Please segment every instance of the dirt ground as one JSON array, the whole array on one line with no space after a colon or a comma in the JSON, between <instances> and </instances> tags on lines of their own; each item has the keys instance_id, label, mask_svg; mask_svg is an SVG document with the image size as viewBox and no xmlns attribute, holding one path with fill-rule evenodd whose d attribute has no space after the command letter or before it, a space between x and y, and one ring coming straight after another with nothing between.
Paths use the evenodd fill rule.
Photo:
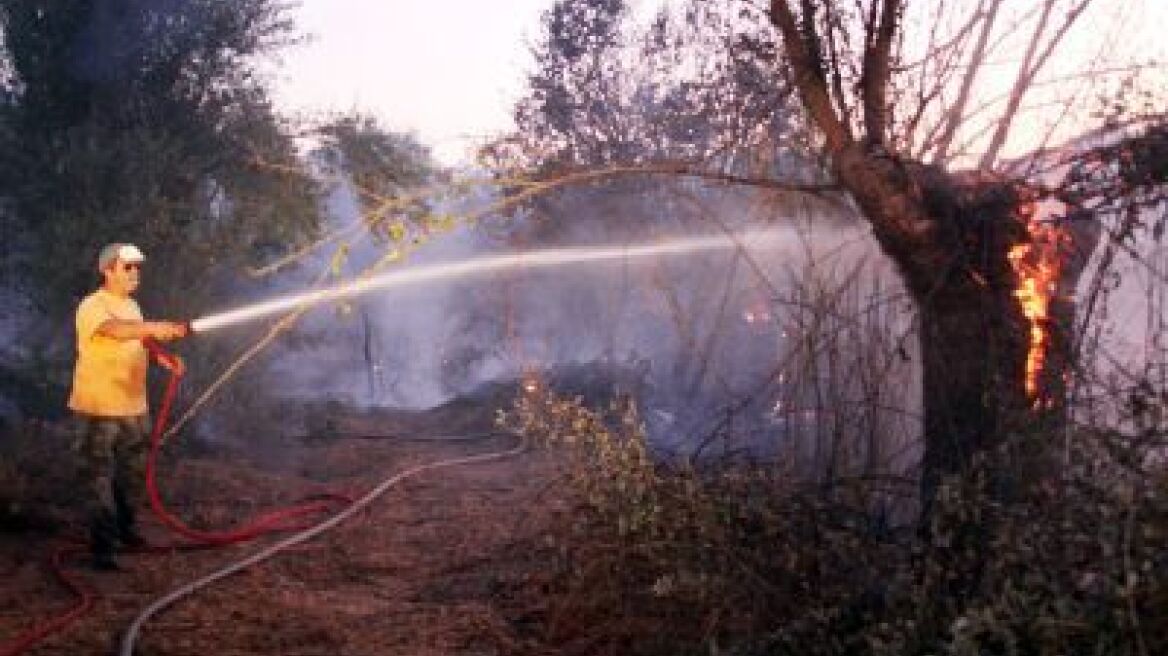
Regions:
<instances>
[{"instance_id":1,"label":"dirt ground","mask_svg":"<svg viewBox=\"0 0 1168 656\"><path fill-rule=\"evenodd\" d=\"M479 656L543 652L512 592L529 583L540 568L530 559L543 528L553 515L567 511L556 497L555 470L546 457L529 451L509 459L426 472L391 489L367 509L330 532L187 597L146 623L137 645L139 655L187 656L260 654L353 656L454 654ZM159 479L173 509L194 525L221 529L256 513L325 489L360 492L413 465L511 448L516 440L505 434L470 440L411 440L402 437L435 436L440 422L405 422L386 417L357 417L338 422L338 437L290 442L277 458L234 451L168 460ZM91 613L25 653L39 656L113 654L125 630L144 607L171 590L257 551L274 538L265 538L253 543L221 549L123 555L124 572L90 572L78 556L72 567L100 597ZM63 543L65 530L34 529L0 534L0 644L73 603L73 597L54 581L46 567L46 555ZM153 544L169 541L166 530L147 511L142 531ZM456 426L459 434L473 434L485 424L472 421Z\"/></svg>"}]
</instances>

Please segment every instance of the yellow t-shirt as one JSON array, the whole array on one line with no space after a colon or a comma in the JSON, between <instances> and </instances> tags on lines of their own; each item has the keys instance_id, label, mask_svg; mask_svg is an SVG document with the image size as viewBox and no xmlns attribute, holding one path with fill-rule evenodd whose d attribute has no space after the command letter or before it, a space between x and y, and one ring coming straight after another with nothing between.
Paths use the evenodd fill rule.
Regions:
<instances>
[{"instance_id":1,"label":"yellow t-shirt","mask_svg":"<svg viewBox=\"0 0 1168 656\"><path fill-rule=\"evenodd\" d=\"M97 329L108 319L143 320L139 305L131 297L119 297L101 288L85 298L78 307L76 315L77 348L78 352L69 407L76 412L94 416L115 417L135 416L147 413L146 377L148 366L148 353L139 340L117 340L97 333Z\"/></svg>"}]
</instances>

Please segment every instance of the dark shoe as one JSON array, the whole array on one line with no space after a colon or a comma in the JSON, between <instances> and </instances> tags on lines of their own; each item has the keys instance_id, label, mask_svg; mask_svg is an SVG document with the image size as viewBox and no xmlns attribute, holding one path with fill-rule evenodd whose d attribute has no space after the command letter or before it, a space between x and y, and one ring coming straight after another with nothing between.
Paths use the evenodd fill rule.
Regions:
<instances>
[{"instance_id":1,"label":"dark shoe","mask_svg":"<svg viewBox=\"0 0 1168 656\"><path fill-rule=\"evenodd\" d=\"M147 542L137 531L130 531L119 536L119 540L124 547L131 548L143 548L149 545Z\"/></svg>"},{"instance_id":2,"label":"dark shoe","mask_svg":"<svg viewBox=\"0 0 1168 656\"><path fill-rule=\"evenodd\" d=\"M92 519L90 525L90 552L92 557L91 564L93 569L99 571L117 571L121 569L114 558L117 545L117 531L108 517L98 515Z\"/></svg>"},{"instance_id":3,"label":"dark shoe","mask_svg":"<svg viewBox=\"0 0 1168 656\"><path fill-rule=\"evenodd\" d=\"M92 559L91 564L92 569L96 571L114 572L123 571L123 569L113 557L112 555L104 554L95 554Z\"/></svg>"}]
</instances>

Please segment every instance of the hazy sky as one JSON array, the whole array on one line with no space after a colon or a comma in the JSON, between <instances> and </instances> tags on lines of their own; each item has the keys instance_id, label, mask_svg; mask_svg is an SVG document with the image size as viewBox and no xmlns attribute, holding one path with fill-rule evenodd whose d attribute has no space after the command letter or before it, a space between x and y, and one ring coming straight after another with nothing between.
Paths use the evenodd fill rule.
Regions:
<instances>
[{"instance_id":1,"label":"hazy sky","mask_svg":"<svg viewBox=\"0 0 1168 656\"><path fill-rule=\"evenodd\" d=\"M478 139L509 126L510 108L523 85L523 74L532 65L527 45L538 35L539 15L553 0L303 0L295 15L302 30L311 35L311 42L289 49L277 78L277 98L290 108L348 111L355 108L378 115L390 128L413 131L445 161L452 164Z\"/></svg>"},{"instance_id":2,"label":"hazy sky","mask_svg":"<svg viewBox=\"0 0 1168 656\"><path fill-rule=\"evenodd\" d=\"M359 110L377 115L390 129L413 131L445 163L452 164L465 157L475 144L510 127L510 112L532 63L528 45L538 36L540 15L554 0L302 0L294 15L301 30L310 35L310 42L285 51L276 76L276 96L286 111ZM1146 61L1168 55L1161 32L1168 21L1168 0L1102 0L1091 6L1046 72L1051 78L1077 69L1101 52L1122 51L1128 57ZM1061 97L1074 93L1073 103L1085 110L1093 100L1090 85L1062 84L1044 88ZM1004 76L994 84L995 71L1012 73L1014 61L1008 59L986 67L983 91L1004 91L1013 78ZM1054 119L1067 123L1066 118L1041 108L1020 120L1037 126ZM1025 132L1045 133L1040 127L1015 131L1012 151L1040 145L1034 140L1024 141ZM642 17L669 0L631 0ZM1012 0L1006 5L1020 11L1036 0Z\"/></svg>"}]
</instances>

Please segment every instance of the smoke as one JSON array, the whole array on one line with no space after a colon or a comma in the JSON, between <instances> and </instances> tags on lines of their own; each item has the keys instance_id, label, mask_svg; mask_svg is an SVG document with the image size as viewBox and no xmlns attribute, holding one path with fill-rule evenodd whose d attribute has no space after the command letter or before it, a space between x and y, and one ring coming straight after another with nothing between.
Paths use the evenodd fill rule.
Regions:
<instances>
[{"instance_id":1,"label":"smoke","mask_svg":"<svg viewBox=\"0 0 1168 656\"><path fill-rule=\"evenodd\" d=\"M602 380L603 394L634 393L656 446L663 451L692 451L733 434L738 448L753 452L803 448L792 443L816 421L893 424L889 417L862 419L855 408L880 385L901 418L913 416L913 386L891 383L911 376L913 362L888 353L912 351L912 339L870 341L879 354L848 343L880 313L883 329L907 335L911 322L890 270L861 225L841 219L837 209L725 189L675 189L632 184L562 192L517 215L468 225L434 237L397 266L408 268L481 256L569 247L623 246L705 235L747 234L760 228L778 232L782 239L744 239L738 248L673 256L623 259L550 268L514 269L367 296L313 309L298 328L301 339L280 346L271 369L279 394L306 404L329 399L349 405L423 409L475 393L481 386L534 374L569 393L592 392ZM390 244L366 241L349 244L345 273L357 271L382 256ZM338 225L354 219L359 211L352 190L341 184L327 201ZM333 255L325 252L303 265L297 282L285 281L275 292L305 284L314 272L329 268ZM441 208L463 216L491 199L482 197L461 207ZM897 423L896 432L913 434L910 420ZM863 359L872 377L862 377L854 370Z\"/></svg>"},{"instance_id":2,"label":"smoke","mask_svg":"<svg viewBox=\"0 0 1168 656\"><path fill-rule=\"evenodd\" d=\"M865 226L833 204L720 187L624 182L558 192L511 216L470 223L432 237L395 266L404 270L441 262L562 247L617 246L765 228L782 232L778 242L744 242L739 249L546 268L516 269L374 294L317 308L303 319L294 339L280 343L270 361L271 391L298 407L329 400L352 406L425 409L459 398L472 398L487 384L517 384L524 375L537 375L568 394L596 391L596 381L608 381L595 402L622 391L634 394L657 450L668 452L784 454L813 470L855 467L905 469L914 461L920 432L920 378L914 308ZM1122 288L1095 312L1107 319L1124 314L1126 325L1110 324L1110 357L1131 350L1128 362L1148 362L1164 333L1163 285L1134 262ZM255 297L302 290L338 260L324 251ZM399 245L369 239L347 243L341 278L360 271ZM360 211L352 189L339 184L326 201L336 226L359 220ZM490 191L434 210L465 217L496 200ZM1152 252L1163 271L1163 248ZM1147 312L1153 295L1159 314ZM1120 337L1140 347L1123 347Z\"/></svg>"}]
</instances>

